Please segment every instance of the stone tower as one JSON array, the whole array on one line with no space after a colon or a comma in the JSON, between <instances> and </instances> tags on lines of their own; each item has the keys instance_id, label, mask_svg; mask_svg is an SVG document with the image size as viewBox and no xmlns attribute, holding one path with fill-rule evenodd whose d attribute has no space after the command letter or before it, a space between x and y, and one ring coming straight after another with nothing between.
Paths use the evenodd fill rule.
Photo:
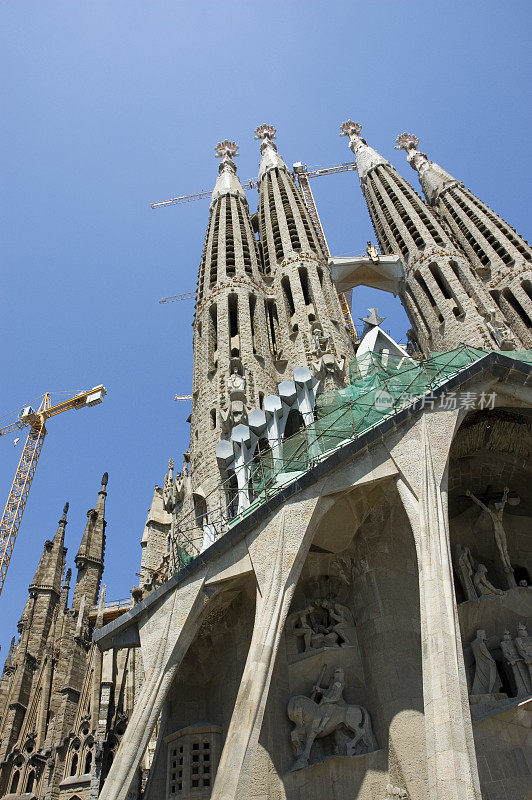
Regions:
<instances>
[{"instance_id":1,"label":"stone tower","mask_svg":"<svg viewBox=\"0 0 532 800\"><path fill-rule=\"evenodd\" d=\"M265 277L271 286L275 299L271 301L269 309L269 332L271 346L274 350L279 364L286 366L289 373L301 366L313 367L315 373L332 386L343 386L344 376L342 366L353 356L353 346L346 328L337 293L334 288L324 252L300 191L274 143L276 129L269 125L261 125L255 130L256 138L261 140L261 159L258 176L259 190L258 222ZM330 369L317 364L324 355L329 356Z\"/></svg>"},{"instance_id":2,"label":"stone tower","mask_svg":"<svg viewBox=\"0 0 532 800\"><path fill-rule=\"evenodd\" d=\"M521 347L532 347L532 248L516 231L460 182L418 150L419 139L412 134L404 133L397 137L397 149L405 149L410 164L417 173L428 204L435 209L450 230L503 314L507 324L514 332Z\"/></svg>"},{"instance_id":3,"label":"stone tower","mask_svg":"<svg viewBox=\"0 0 532 800\"><path fill-rule=\"evenodd\" d=\"M248 409L261 405L263 397L276 389L279 378L267 333L267 322L269 290L264 281L262 265L245 194L237 175L233 158L239 154L235 142L223 141L214 150L221 160L219 175L212 195L209 221L199 273L196 310L194 323L193 398L190 453L192 492L206 498L219 481L215 455L215 444L238 423L247 421Z\"/></svg>"},{"instance_id":4,"label":"stone tower","mask_svg":"<svg viewBox=\"0 0 532 800\"><path fill-rule=\"evenodd\" d=\"M108 480L108 476L106 472L102 477L102 481L98 496L96 507L87 511L87 522L81 543L75 561L78 571L73 600L73 609L79 610L83 596L87 604L92 605L96 603L98 599L104 563L105 541L105 504L107 493L106 489Z\"/></svg>"},{"instance_id":5,"label":"stone tower","mask_svg":"<svg viewBox=\"0 0 532 800\"><path fill-rule=\"evenodd\" d=\"M70 568L63 581L66 551L64 544L68 507L66 503L53 541L46 541L19 625L20 638L16 644L14 638L0 680L0 797L8 794L59 800L67 800L74 796L84 800L97 797L102 782L110 767L133 705L136 669L134 651L101 654L92 639L92 633L105 623L105 586L96 605L103 568L105 521L104 517L107 477L105 473L95 509L90 511L76 560L78 574L72 607L69 607Z\"/></svg>"},{"instance_id":6,"label":"stone tower","mask_svg":"<svg viewBox=\"0 0 532 800\"><path fill-rule=\"evenodd\" d=\"M349 146L355 155L361 186L380 247L384 254L400 253L405 265L404 286L401 299L414 328L418 340L425 351L450 349L464 342L480 347L512 349L515 345L515 337L509 333L499 312L494 311L492 297L463 252L437 216L422 200L407 181L399 175L390 163L366 143L362 137L360 124L349 120L341 125L341 135L349 136Z\"/></svg>"},{"instance_id":7,"label":"stone tower","mask_svg":"<svg viewBox=\"0 0 532 800\"><path fill-rule=\"evenodd\" d=\"M36 667L41 661L52 639L57 607L60 599L66 551L64 544L65 530L67 523L68 504L66 504L54 538L45 542L44 549L29 590L29 595L21 618L18 625L20 640L8 659L7 672L8 681L3 676L0 686L2 729L0 752L0 761L4 760L18 741L22 731L32 691Z\"/></svg>"}]
</instances>

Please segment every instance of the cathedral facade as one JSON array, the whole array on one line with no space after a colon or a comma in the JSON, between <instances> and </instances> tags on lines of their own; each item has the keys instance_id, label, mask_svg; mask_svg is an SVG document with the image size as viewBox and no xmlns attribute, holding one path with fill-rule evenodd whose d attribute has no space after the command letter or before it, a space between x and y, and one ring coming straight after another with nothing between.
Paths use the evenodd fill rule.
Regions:
<instances>
[{"instance_id":1,"label":"cathedral facade","mask_svg":"<svg viewBox=\"0 0 532 800\"><path fill-rule=\"evenodd\" d=\"M215 147L221 164L211 200L196 296L190 445L178 470L172 458L162 486L156 488L142 538L141 577L128 605L108 604L100 587L104 557L106 475L75 560L78 573L71 605L64 570L66 510L54 539L46 543L0 684L0 778L3 797L204 800L393 800L524 800L532 790L531 714L532 700L532 563L530 465L532 446L532 249L518 233L468 189L418 149L419 139L406 132L396 139L419 178L424 197L361 137L361 125L348 119L343 125L379 246L356 259L330 258L317 219L277 149L274 127L259 125L258 210L252 213L236 171L237 144L226 140ZM360 341L347 326L338 293L368 284L399 295L411 323L408 344L397 344L382 328L375 308L368 314Z\"/></svg>"}]
</instances>

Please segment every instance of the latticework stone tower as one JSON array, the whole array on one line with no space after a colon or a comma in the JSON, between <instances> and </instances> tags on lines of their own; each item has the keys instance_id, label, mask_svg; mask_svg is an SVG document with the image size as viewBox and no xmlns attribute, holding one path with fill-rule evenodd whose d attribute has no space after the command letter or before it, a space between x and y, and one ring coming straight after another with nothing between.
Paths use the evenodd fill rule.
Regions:
<instances>
[{"instance_id":1,"label":"latticework stone tower","mask_svg":"<svg viewBox=\"0 0 532 800\"><path fill-rule=\"evenodd\" d=\"M397 149L405 149L410 166L418 172L419 179L428 204L435 209L456 239L503 314L507 323L515 333L521 346L532 347L532 248L515 230L460 182L418 150L419 139L412 134L404 133L397 138Z\"/></svg>"},{"instance_id":2,"label":"latticework stone tower","mask_svg":"<svg viewBox=\"0 0 532 800\"><path fill-rule=\"evenodd\" d=\"M286 362L288 372L302 365L311 366L320 356L319 338L324 343L328 339L327 351L338 360L349 360L353 354L353 346L346 328L338 297L332 282L326 258L303 198L289 170L278 152L274 141L276 129L268 125L261 125L255 130L256 138L261 140L261 159L258 178L259 184L259 230L266 280L270 280L276 300L269 310L269 332L271 345L279 362ZM343 378L337 370L337 385L342 385Z\"/></svg>"},{"instance_id":3,"label":"latticework stone tower","mask_svg":"<svg viewBox=\"0 0 532 800\"><path fill-rule=\"evenodd\" d=\"M400 176L390 163L366 143L362 137L360 124L349 120L341 125L342 135L349 136L349 146L355 155L361 186L380 247L385 254L396 252L402 256L405 266L405 276L402 300L421 346L425 351L450 349L464 342L480 347L514 347L515 339L505 328L500 312L494 312L493 299L469 262L437 216L423 201L408 182Z\"/></svg>"},{"instance_id":4,"label":"latticework stone tower","mask_svg":"<svg viewBox=\"0 0 532 800\"><path fill-rule=\"evenodd\" d=\"M224 141L216 147L216 155L221 158L220 171L212 196L206 239L199 272L196 313L194 322L193 405L191 436L191 475L192 491L206 497L220 481L215 458L215 445L232 426L246 421L248 408L261 405L264 395L275 391L279 377L268 341L269 291L263 279L262 265L245 194L237 175L233 158L238 154L235 142Z\"/></svg>"}]
</instances>

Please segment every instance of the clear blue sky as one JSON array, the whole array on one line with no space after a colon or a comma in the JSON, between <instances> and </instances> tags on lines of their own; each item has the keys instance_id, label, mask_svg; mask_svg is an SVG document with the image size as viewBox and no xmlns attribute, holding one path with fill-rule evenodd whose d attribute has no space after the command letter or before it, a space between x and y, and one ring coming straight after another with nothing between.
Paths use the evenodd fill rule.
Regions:
<instances>
[{"instance_id":1,"label":"clear blue sky","mask_svg":"<svg viewBox=\"0 0 532 800\"><path fill-rule=\"evenodd\" d=\"M101 473L109 471L105 583L110 597L127 597L139 568L139 541L155 484L160 483L170 455L179 462L188 443L187 404L173 403L173 395L190 391L192 302L161 306L156 299L195 287L208 213L206 202L152 211L148 202L211 188L218 171L212 148L223 137L240 143L239 173L243 180L256 175L259 156L252 130L263 121L277 126L279 150L287 162L330 165L351 159L345 140L337 136L339 124L349 116L363 123L364 136L417 186L417 179L403 155L393 150L396 135L405 130L416 132L427 154L463 181L526 236L530 237L530 51L531 3L491 0L324 2L179 2L175 0L2 0L0 12L2 211L2 390L0 408L4 418L43 392L106 385L109 395L102 406L52 419L2 597L0 641L3 651L15 629L44 539L53 535L65 500L69 500L68 559L72 564L88 510L95 503ZM332 252L339 255L362 252L372 234L355 173L317 179L313 186ZM394 336L404 336L405 318L391 298L360 291L355 297L354 317L364 316L368 305L377 304ZM0 491L3 506L22 447L2 439Z\"/></svg>"}]
</instances>

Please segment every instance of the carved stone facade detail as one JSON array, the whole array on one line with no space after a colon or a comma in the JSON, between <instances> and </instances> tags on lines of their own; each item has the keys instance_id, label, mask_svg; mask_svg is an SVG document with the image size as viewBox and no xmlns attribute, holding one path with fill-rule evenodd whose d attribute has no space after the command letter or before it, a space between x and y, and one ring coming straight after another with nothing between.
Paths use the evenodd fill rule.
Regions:
<instances>
[{"instance_id":1,"label":"carved stone facade detail","mask_svg":"<svg viewBox=\"0 0 532 800\"><path fill-rule=\"evenodd\" d=\"M349 705L345 700L343 694L345 686L345 673L342 667L335 667L327 686L321 686L326 671L324 667L309 697L299 695L291 698L287 708L288 717L296 726L291 734L292 745L296 759L293 766L294 771L308 766L314 741L334 735L334 755L351 756L372 751L376 746L369 715L365 709L357 705Z\"/></svg>"}]
</instances>

